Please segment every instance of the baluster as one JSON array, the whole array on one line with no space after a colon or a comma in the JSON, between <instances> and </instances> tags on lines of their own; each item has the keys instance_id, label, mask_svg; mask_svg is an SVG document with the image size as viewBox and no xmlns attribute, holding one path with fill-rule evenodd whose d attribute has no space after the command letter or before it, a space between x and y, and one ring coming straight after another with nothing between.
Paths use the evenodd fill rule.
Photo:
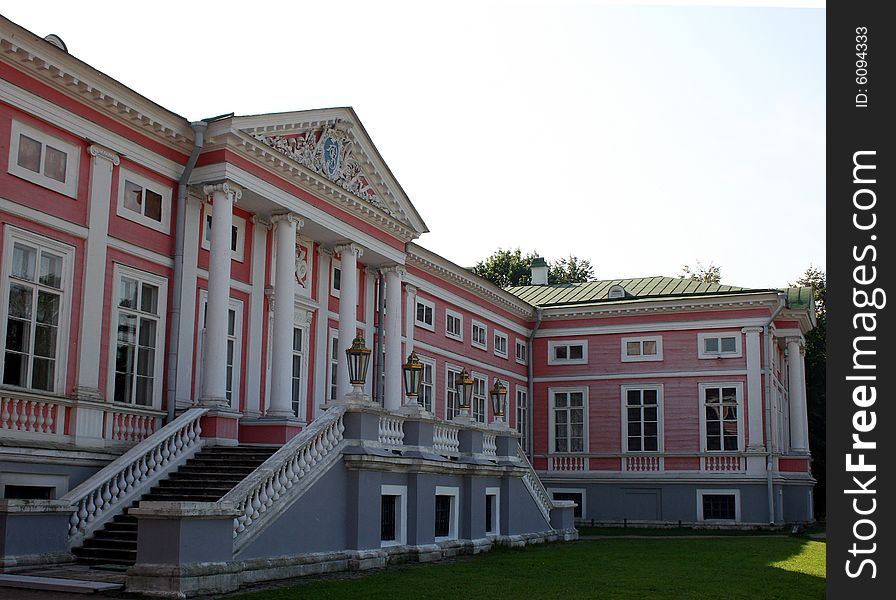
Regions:
<instances>
[{"instance_id":1,"label":"baluster","mask_svg":"<svg viewBox=\"0 0 896 600\"><path fill-rule=\"evenodd\" d=\"M45 411L50 405L44 403L36 404L36 410L35 431L42 433L46 433L44 426L45 421L44 414Z\"/></svg>"},{"instance_id":2,"label":"baluster","mask_svg":"<svg viewBox=\"0 0 896 600\"><path fill-rule=\"evenodd\" d=\"M2 412L0 412L0 428L11 428L8 423L10 415L9 408L10 399L4 397L0 398L0 402L2 402Z\"/></svg>"},{"instance_id":3,"label":"baluster","mask_svg":"<svg viewBox=\"0 0 896 600\"><path fill-rule=\"evenodd\" d=\"M19 408L19 403L20 401L16 398L11 399L10 420L10 424L9 429L15 430L19 430L19 416L18 412Z\"/></svg>"}]
</instances>

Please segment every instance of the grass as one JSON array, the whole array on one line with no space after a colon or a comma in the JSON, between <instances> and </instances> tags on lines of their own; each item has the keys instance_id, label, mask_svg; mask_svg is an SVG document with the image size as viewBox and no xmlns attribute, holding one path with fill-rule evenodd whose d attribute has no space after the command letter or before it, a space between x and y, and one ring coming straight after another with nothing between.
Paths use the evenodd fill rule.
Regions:
<instances>
[{"instance_id":1,"label":"grass","mask_svg":"<svg viewBox=\"0 0 896 600\"><path fill-rule=\"evenodd\" d=\"M825 543L801 538L763 538L744 536L722 539L610 539L529 547L524 549L499 548L489 553L442 564L395 567L375 572L336 579L311 580L286 587L241 595L241 600L282 600L302 598L351 599L393 599L397 597L421 599L572 598L709 600L714 599L823 600L825 592Z\"/></svg>"},{"instance_id":2,"label":"grass","mask_svg":"<svg viewBox=\"0 0 896 600\"><path fill-rule=\"evenodd\" d=\"M775 535L784 536L789 535L789 530L781 530L777 531L756 529L714 529L681 527L657 528L635 527L602 527L578 526L579 536L649 536L653 537L684 536L766 536Z\"/></svg>"}]
</instances>

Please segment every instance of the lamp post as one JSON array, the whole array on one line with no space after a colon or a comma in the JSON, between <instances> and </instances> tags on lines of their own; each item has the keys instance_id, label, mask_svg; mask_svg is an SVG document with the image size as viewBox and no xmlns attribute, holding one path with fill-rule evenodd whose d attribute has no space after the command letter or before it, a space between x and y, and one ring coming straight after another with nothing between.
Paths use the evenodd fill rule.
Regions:
<instances>
[{"instance_id":1,"label":"lamp post","mask_svg":"<svg viewBox=\"0 0 896 600\"><path fill-rule=\"evenodd\" d=\"M471 403L473 391L474 381L472 377L464 367L456 379L456 388L458 392L460 413L456 416L454 420L459 422L468 423L468 424L473 422L471 411Z\"/></svg>"},{"instance_id":2,"label":"lamp post","mask_svg":"<svg viewBox=\"0 0 896 600\"><path fill-rule=\"evenodd\" d=\"M369 402L369 398L363 392L363 386L365 383L369 366L371 354L371 350L367 348L363 337L356 337L353 341L350 347L345 350L346 354L348 366L348 373L350 382L353 387L352 391L346 395L345 399L349 402Z\"/></svg>"},{"instance_id":3,"label":"lamp post","mask_svg":"<svg viewBox=\"0 0 896 600\"><path fill-rule=\"evenodd\" d=\"M490 395L494 417L494 424L500 427L504 425L504 420L506 405L507 393L507 388L500 380L496 379L493 387L490 391Z\"/></svg>"},{"instance_id":4,"label":"lamp post","mask_svg":"<svg viewBox=\"0 0 896 600\"><path fill-rule=\"evenodd\" d=\"M406 400L402 407L402 412L406 414L420 414L426 412L425 407L420 403L419 394L422 381L422 377L424 366L415 352L411 352L402 368L404 377L404 381Z\"/></svg>"}]
</instances>

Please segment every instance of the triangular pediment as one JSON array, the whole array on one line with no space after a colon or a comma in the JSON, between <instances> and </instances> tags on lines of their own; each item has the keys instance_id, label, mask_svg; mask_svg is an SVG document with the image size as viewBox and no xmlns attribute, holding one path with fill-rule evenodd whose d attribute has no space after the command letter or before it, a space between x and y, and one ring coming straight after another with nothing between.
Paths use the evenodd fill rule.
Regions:
<instances>
[{"instance_id":1,"label":"triangular pediment","mask_svg":"<svg viewBox=\"0 0 896 600\"><path fill-rule=\"evenodd\" d=\"M377 209L389 217L398 221L419 235L429 230L379 154L354 112L351 108L336 108L234 118L234 127L256 142L329 181L345 192Z\"/></svg>"}]
</instances>

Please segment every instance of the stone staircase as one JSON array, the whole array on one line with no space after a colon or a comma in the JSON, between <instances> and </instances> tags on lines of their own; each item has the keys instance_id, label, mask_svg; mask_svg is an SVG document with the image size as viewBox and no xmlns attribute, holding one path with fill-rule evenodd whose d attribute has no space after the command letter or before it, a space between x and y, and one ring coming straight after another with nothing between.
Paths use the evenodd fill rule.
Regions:
<instances>
[{"instance_id":1,"label":"stone staircase","mask_svg":"<svg viewBox=\"0 0 896 600\"><path fill-rule=\"evenodd\" d=\"M131 507L135 507L139 501L177 501L216 502L272 455L277 447L241 446L236 447L212 447L206 448L189 460L167 479L161 481L147 493L100 529L80 547L72 549L79 563L91 565L114 565L125 567L135 564L137 549L137 518L128 514Z\"/></svg>"}]
</instances>

